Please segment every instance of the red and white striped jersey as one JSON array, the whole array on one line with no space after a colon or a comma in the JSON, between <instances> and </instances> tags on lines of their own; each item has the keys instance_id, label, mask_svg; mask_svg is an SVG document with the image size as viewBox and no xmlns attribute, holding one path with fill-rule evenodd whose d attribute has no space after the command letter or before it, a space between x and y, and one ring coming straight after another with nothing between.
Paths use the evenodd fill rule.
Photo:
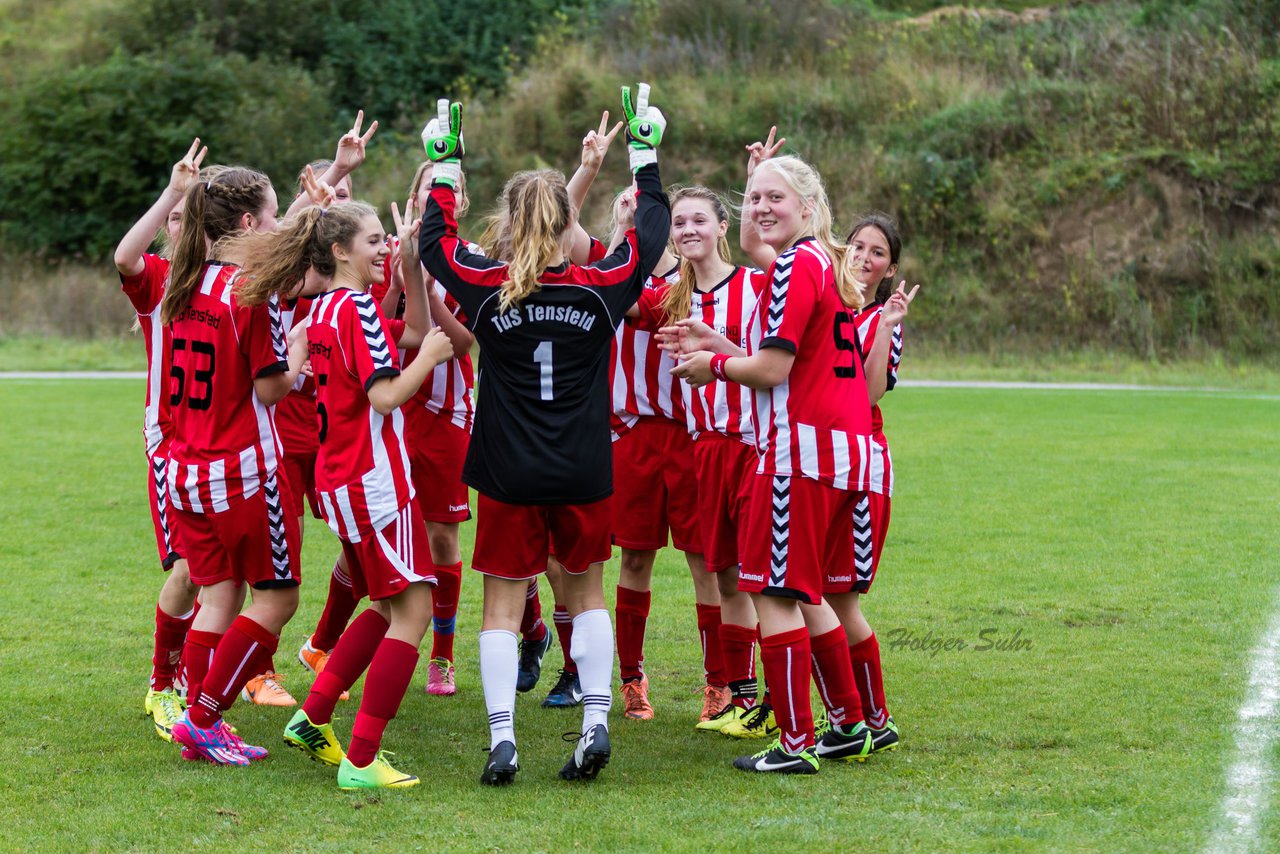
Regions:
<instances>
[{"instance_id":1,"label":"red and white striped jersey","mask_svg":"<svg viewBox=\"0 0 1280 854\"><path fill-rule=\"evenodd\" d=\"M474 416L474 372L470 354L464 354L447 360L437 365L407 405L423 407L432 413L446 417L455 425L470 432ZM465 325L466 319L458 303L438 283L432 285L449 311ZM418 350L406 350L405 365L416 358Z\"/></svg>"},{"instance_id":2,"label":"red and white striped jersey","mask_svg":"<svg viewBox=\"0 0 1280 854\"><path fill-rule=\"evenodd\" d=\"M857 330L864 363L878 331L883 307L882 303L872 303L861 311L856 317ZM883 456L882 466L885 474L881 482L882 490L872 490L891 496L894 483L894 477L888 444L883 429L883 418L880 408L877 404L872 406L872 434L880 448ZM886 393L895 387L902 355L903 335L902 326L899 324L894 327L891 338L887 369Z\"/></svg>"},{"instance_id":3,"label":"red and white striped jersey","mask_svg":"<svg viewBox=\"0 0 1280 854\"><path fill-rule=\"evenodd\" d=\"M167 475L170 498L178 508L198 513L219 513L254 495L262 484L273 479L281 452L271 407L264 404L255 393L254 379L288 371L287 350L278 304L273 297L267 304L251 307L239 306L235 298L236 267L212 262L206 264L187 308L169 325L170 413L173 429Z\"/></svg>"},{"instance_id":4,"label":"red and white striped jersey","mask_svg":"<svg viewBox=\"0 0 1280 854\"><path fill-rule=\"evenodd\" d=\"M614 415L629 428L641 416L661 416L685 425L684 405L676 380L670 372L678 363L671 354L658 348L652 331L627 318L616 330L613 350L612 395ZM665 273L652 275L646 280L645 291L652 291L678 278L677 267Z\"/></svg>"},{"instance_id":5,"label":"red and white striped jersey","mask_svg":"<svg viewBox=\"0 0 1280 854\"><path fill-rule=\"evenodd\" d=\"M884 474L872 433L869 402L853 313L841 301L835 283L832 262L817 242L806 237L778 256L769 269L769 283L751 323L760 327L758 346L747 334L753 349L779 347L796 355L788 378L773 388L754 392L753 405L757 446L762 458L757 473L807 477L846 491L882 491Z\"/></svg>"},{"instance_id":6,"label":"red and white striped jersey","mask_svg":"<svg viewBox=\"0 0 1280 854\"><path fill-rule=\"evenodd\" d=\"M307 330L310 359L317 386L317 406L320 428L315 482L322 516L338 536L349 542L359 542L386 526L415 495L409 473L410 464L404 437L404 415L398 407L385 417L369 404L368 389L379 379L400 374L395 341L404 324L387 320L371 294L340 288L318 296L312 309Z\"/></svg>"},{"instance_id":7,"label":"red and white striped jersey","mask_svg":"<svg viewBox=\"0 0 1280 854\"><path fill-rule=\"evenodd\" d=\"M707 292L694 291L691 297L690 316L702 321L740 347L747 348L746 334L752 316L758 309L758 300L768 281L764 272L753 268L736 267L729 276ZM687 426L693 437L707 431L714 431L749 444L754 444L754 427L751 414L752 391L743 385L716 380L696 390L687 383L679 382ZM638 305L644 327L654 327L666 324L666 317L661 312L661 304L666 292L664 288L643 292Z\"/></svg>"},{"instance_id":8,"label":"red and white striped jersey","mask_svg":"<svg viewBox=\"0 0 1280 854\"><path fill-rule=\"evenodd\" d=\"M316 392L314 378L304 373L300 372L290 392L276 405L275 419L284 454L288 456L303 456L314 455L318 449L318 419L316 407ZM313 300L308 297L302 297L281 305L282 326L287 335L294 325L308 316Z\"/></svg>"},{"instance_id":9,"label":"red and white striped jersey","mask_svg":"<svg viewBox=\"0 0 1280 854\"><path fill-rule=\"evenodd\" d=\"M147 456L164 455L171 428L169 422L165 364L164 360L168 342L168 328L160 322L160 307L168 277L169 260L153 254L145 254L143 270L135 276L121 276L122 289L135 309L144 340L147 362L147 385L143 432Z\"/></svg>"}]
</instances>

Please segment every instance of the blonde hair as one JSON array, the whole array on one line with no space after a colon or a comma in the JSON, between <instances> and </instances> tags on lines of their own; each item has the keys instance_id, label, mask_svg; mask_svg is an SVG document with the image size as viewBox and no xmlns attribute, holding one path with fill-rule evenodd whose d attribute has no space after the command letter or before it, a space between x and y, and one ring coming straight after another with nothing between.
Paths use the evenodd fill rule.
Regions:
<instances>
[{"instance_id":1,"label":"blonde hair","mask_svg":"<svg viewBox=\"0 0 1280 854\"><path fill-rule=\"evenodd\" d=\"M561 250L561 237L573 219L564 175L550 168L516 174L508 183L506 197L510 254L508 265L508 280L503 284L498 308L503 311L517 305L526 297L540 290L539 277L551 261Z\"/></svg>"},{"instance_id":2,"label":"blonde hair","mask_svg":"<svg viewBox=\"0 0 1280 854\"><path fill-rule=\"evenodd\" d=\"M257 214L262 211L271 187L270 179L262 173L243 167L211 167L186 191L179 236L174 248L169 281L162 302L161 323L172 323L189 305L194 291L198 285L201 271L208 258L206 241L215 242L227 235L240 230L240 219L246 213Z\"/></svg>"},{"instance_id":3,"label":"blonde hair","mask_svg":"<svg viewBox=\"0 0 1280 854\"><path fill-rule=\"evenodd\" d=\"M218 248L225 257L234 259L241 268L237 281L237 301L242 305L256 305L267 301L272 294L286 295L297 287L310 266L326 278L335 275L337 262L332 250L335 244L350 249L359 233L362 220L369 216L377 216L375 209L366 203L353 201L325 209L315 206L304 209L273 232L251 232L233 236L219 243Z\"/></svg>"},{"instance_id":4,"label":"blonde hair","mask_svg":"<svg viewBox=\"0 0 1280 854\"><path fill-rule=\"evenodd\" d=\"M673 323L689 316L695 282L695 276L692 262L681 256L678 279L669 285L661 304L661 309ZM729 223L728 207L720 196L706 187L694 185L674 188L670 196L672 210L682 200L702 201L708 204L719 223ZM720 259L728 264L733 261L726 235L721 235L717 243L717 251Z\"/></svg>"},{"instance_id":5,"label":"blonde hair","mask_svg":"<svg viewBox=\"0 0 1280 854\"><path fill-rule=\"evenodd\" d=\"M796 238L813 237L828 255L833 264L833 271L838 293L843 303L850 308L859 309L863 304L861 288L848 269L846 261L847 244L837 239L833 232L833 219L827 195L820 176L812 166L795 156L787 155L766 160L756 168L756 177L764 170L776 172L800 198L803 206L811 212L808 223Z\"/></svg>"}]
</instances>

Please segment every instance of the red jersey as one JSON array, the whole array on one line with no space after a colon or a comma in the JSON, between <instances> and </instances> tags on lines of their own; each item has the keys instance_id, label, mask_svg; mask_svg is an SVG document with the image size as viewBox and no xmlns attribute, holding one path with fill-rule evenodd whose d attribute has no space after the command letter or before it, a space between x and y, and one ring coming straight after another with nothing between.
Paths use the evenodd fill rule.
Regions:
<instances>
[{"instance_id":1,"label":"red jersey","mask_svg":"<svg viewBox=\"0 0 1280 854\"><path fill-rule=\"evenodd\" d=\"M872 434L880 449L881 459L878 464L884 473L878 480L873 477L873 484L877 483L883 488L870 490L891 496L894 482L894 475L887 440L883 431L883 418L880 408L877 404L872 406ZM883 304L873 303L858 314L855 320L862 353L867 354L875 340L881 317ZM901 361L903 337L901 323L894 327L891 338L887 369L886 393L896 386L898 369ZM873 470L877 464L873 459Z\"/></svg>"},{"instance_id":2,"label":"red jersey","mask_svg":"<svg viewBox=\"0 0 1280 854\"><path fill-rule=\"evenodd\" d=\"M168 328L160 322L160 305L168 279L169 261L157 255L145 254L143 270L135 276L121 276L122 289L135 309L144 339L148 370L143 432L147 456L164 455L171 430L168 413L168 399L165 390L164 356L168 343Z\"/></svg>"},{"instance_id":3,"label":"red jersey","mask_svg":"<svg viewBox=\"0 0 1280 854\"><path fill-rule=\"evenodd\" d=\"M313 456L318 450L318 419L316 407L316 392L314 378L300 372L291 390L276 406L275 419L284 454L290 456ZM303 297L281 307L282 326L286 334L301 320L307 317L313 301L308 297Z\"/></svg>"},{"instance_id":4,"label":"red jersey","mask_svg":"<svg viewBox=\"0 0 1280 854\"><path fill-rule=\"evenodd\" d=\"M653 331L629 318L621 323L615 333L611 374L613 410L615 417L629 428L641 416L661 416L684 425L686 419L682 399L671 371L678 363L672 354L658 348L653 338ZM678 278L678 266L663 274L652 274L645 282L645 292L653 291Z\"/></svg>"},{"instance_id":5,"label":"red jersey","mask_svg":"<svg viewBox=\"0 0 1280 854\"><path fill-rule=\"evenodd\" d=\"M778 346L796 355L788 378L773 388L753 392L753 409L757 446L762 458L757 473L789 476L802 475L842 490L873 491L874 444L865 375L858 347L853 313L844 306L836 287L831 259L813 239L805 238L778 256L769 269L769 285L751 322L761 328L758 346L747 336L754 349Z\"/></svg>"},{"instance_id":6,"label":"red jersey","mask_svg":"<svg viewBox=\"0 0 1280 854\"><path fill-rule=\"evenodd\" d=\"M371 406L366 391L379 379L400 374L395 340L404 327L400 321L387 321L372 295L340 287L316 298L307 326L310 359L317 386L317 408L320 424L315 480L322 517L341 539L358 543L388 525L415 494L409 475L410 462L404 439L404 415L398 407L385 417Z\"/></svg>"},{"instance_id":7,"label":"red jersey","mask_svg":"<svg viewBox=\"0 0 1280 854\"><path fill-rule=\"evenodd\" d=\"M740 347L747 349L746 333L753 315L758 310L758 300L768 281L763 271L736 266L727 278L705 293L693 290L689 316L702 321ZM695 391L688 383L679 383L687 426L692 436L712 431L754 445L754 428L751 415L752 391L744 385L716 380ZM638 305L643 326L651 328L667 324L667 319L660 309L668 288L643 291Z\"/></svg>"},{"instance_id":8,"label":"red jersey","mask_svg":"<svg viewBox=\"0 0 1280 854\"><path fill-rule=\"evenodd\" d=\"M238 268L212 262L205 264L200 283L186 309L170 324L170 412L173 428L167 476L170 496L176 507L196 513L219 513L256 494L262 482L273 479L281 452L271 407L262 403L254 388L254 379L288 371L287 351L279 307L274 298L264 305L245 307L237 304L233 287Z\"/></svg>"},{"instance_id":9,"label":"red jersey","mask_svg":"<svg viewBox=\"0 0 1280 854\"><path fill-rule=\"evenodd\" d=\"M458 357L451 358L437 365L407 406L421 406L433 413L447 418L458 427L470 431L474 415L474 372L469 353ZM436 292L442 299L447 309L465 325L466 319L458 303L438 284L432 284ZM417 350L411 350L405 360L406 365L417 355Z\"/></svg>"}]
</instances>

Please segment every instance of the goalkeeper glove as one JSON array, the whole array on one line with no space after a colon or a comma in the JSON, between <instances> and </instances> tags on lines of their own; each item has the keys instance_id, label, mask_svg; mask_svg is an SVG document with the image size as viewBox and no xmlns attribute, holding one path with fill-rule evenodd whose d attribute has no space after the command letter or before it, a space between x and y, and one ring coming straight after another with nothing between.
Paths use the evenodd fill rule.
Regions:
<instances>
[{"instance_id":1,"label":"goalkeeper glove","mask_svg":"<svg viewBox=\"0 0 1280 854\"><path fill-rule=\"evenodd\" d=\"M450 104L448 99L442 98L437 101L437 116L428 122L421 135L427 157L434 164L433 179L456 189L461 177L461 157L465 154L462 132L462 105L457 102Z\"/></svg>"},{"instance_id":2,"label":"goalkeeper glove","mask_svg":"<svg viewBox=\"0 0 1280 854\"><path fill-rule=\"evenodd\" d=\"M648 106L650 86L646 83L639 83L637 89L637 97L633 108L630 86L622 86L623 112L626 125L631 168L634 173L643 165L656 162L656 148L660 143L666 128L667 120L658 108Z\"/></svg>"}]
</instances>

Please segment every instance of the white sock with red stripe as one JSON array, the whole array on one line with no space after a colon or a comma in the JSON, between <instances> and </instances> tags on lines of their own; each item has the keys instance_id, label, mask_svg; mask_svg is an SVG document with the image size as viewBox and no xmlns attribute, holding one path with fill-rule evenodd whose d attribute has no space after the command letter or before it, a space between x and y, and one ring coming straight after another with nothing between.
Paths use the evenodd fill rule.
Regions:
<instances>
[{"instance_id":1,"label":"white sock with red stripe","mask_svg":"<svg viewBox=\"0 0 1280 854\"><path fill-rule=\"evenodd\" d=\"M607 717L612 701L612 682L614 651L614 638L608 610L596 609L577 614L572 621L572 644L571 655L577 665L583 696L583 733L598 724L607 724Z\"/></svg>"},{"instance_id":2,"label":"white sock with red stripe","mask_svg":"<svg viewBox=\"0 0 1280 854\"><path fill-rule=\"evenodd\" d=\"M515 743L514 716L517 671L519 667L517 637L513 632L503 630L487 630L480 633L479 637L481 678L489 720L491 735L491 750L504 740Z\"/></svg>"}]
</instances>

